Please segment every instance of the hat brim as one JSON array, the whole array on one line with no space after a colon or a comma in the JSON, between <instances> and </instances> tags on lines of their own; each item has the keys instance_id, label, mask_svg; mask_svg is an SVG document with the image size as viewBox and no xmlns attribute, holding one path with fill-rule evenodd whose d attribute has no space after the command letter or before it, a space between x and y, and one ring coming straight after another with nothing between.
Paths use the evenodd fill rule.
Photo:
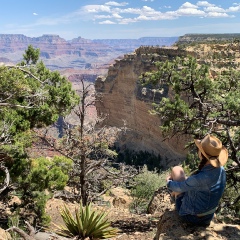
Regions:
<instances>
[{"instance_id":1,"label":"hat brim","mask_svg":"<svg viewBox=\"0 0 240 240\"><path fill-rule=\"evenodd\" d=\"M201 140L195 139L194 140L194 141L196 145L201 152L210 162L212 166L217 167L224 166L226 164L228 157L228 152L227 150L223 145L221 151L218 157L208 156L210 155L206 154L202 147L201 142Z\"/></svg>"}]
</instances>

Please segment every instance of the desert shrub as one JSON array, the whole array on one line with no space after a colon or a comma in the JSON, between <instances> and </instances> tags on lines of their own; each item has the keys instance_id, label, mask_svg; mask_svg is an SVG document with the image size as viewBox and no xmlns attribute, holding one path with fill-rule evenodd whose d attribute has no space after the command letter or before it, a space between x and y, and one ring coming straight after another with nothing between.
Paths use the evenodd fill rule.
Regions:
<instances>
[{"instance_id":1,"label":"desert shrub","mask_svg":"<svg viewBox=\"0 0 240 240\"><path fill-rule=\"evenodd\" d=\"M165 184L165 179L164 179L155 171L148 171L147 167L145 166L144 166L138 175L136 175L130 183L130 194L133 199L132 203L130 206L130 210L134 212L140 213L145 212L150 201L154 193L157 189Z\"/></svg>"},{"instance_id":2,"label":"desert shrub","mask_svg":"<svg viewBox=\"0 0 240 240\"><path fill-rule=\"evenodd\" d=\"M91 209L91 204L87 204L84 208L80 202L79 209L75 209L75 216L71 213L69 209L65 206L60 210L60 213L64 222L65 226L57 226L58 228L57 233L63 236L68 237L74 237L74 239L84 239L89 237L91 239L103 239L115 237L118 231L116 228L112 228L110 222L106 217L106 213L99 212Z\"/></svg>"}]
</instances>

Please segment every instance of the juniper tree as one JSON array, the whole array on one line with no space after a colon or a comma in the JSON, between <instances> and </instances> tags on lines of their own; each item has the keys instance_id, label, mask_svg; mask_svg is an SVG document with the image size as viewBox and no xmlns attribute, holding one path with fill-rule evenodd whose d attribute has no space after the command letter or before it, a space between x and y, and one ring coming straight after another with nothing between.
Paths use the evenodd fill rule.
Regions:
<instances>
[{"instance_id":1,"label":"juniper tree","mask_svg":"<svg viewBox=\"0 0 240 240\"><path fill-rule=\"evenodd\" d=\"M23 56L26 61L14 66L1 66L0 70L0 151L1 169L9 176L5 166L10 167L13 174L12 177L15 177L25 171L27 155L25 149L31 145L31 130L34 128L47 126L53 123L58 119L59 115L67 115L74 107L78 103L79 99L76 93L72 90L70 82L66 78L61 76L58 72L52 72L46 68L43 62L37 62L39 55L39 49L34 49L30 45ZM0 191L4 191L8 184L6 181ZM29 61L33 64L28 65Z\"/></svg>"}]
</instances>

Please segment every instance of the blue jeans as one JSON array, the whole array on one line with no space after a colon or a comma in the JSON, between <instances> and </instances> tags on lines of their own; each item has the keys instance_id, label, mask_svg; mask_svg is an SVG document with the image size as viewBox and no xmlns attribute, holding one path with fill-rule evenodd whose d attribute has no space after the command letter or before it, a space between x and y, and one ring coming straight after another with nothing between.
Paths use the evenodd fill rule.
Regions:
<instances>
[{"instance_id":1,"label":"blue jeans","mask_svg":"<svg viewBox=\"0 0 240 240\"><path fill-rule=\"evenodd\" d=\"M214 214L214 213L211 214L199 217L197 215L193 215L187 214L189 215L183 215L179 217L185 222L189 223L193 225L204 226L208 226L213 218ZM179 212L182 202L182 199L184 195L185 194L181 194L181 195L177 197L175 202L176 206L176 209L179 214Z\"/></svg>"}]
</instances>

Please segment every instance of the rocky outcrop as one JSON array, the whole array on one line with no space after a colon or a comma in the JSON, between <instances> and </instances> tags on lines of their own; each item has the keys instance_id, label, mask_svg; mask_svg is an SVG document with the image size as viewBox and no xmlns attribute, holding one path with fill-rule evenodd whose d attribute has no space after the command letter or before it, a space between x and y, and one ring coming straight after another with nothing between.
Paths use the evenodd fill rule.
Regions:
<instances>
[{"instance_id":1,"label":"rocky outcrop","mask_svg":"<svg viewBox=\"0 0 240 240\"><path fill-rule=\"evenodd\" d=\"M240 229L239 225L219 223L215 218L208 227L192 226L182 222L179 217L175 210L171 210L166 212L161 216L157 225L157 229L156 234L153 240L180 240L178 239L187 240L200 240L204 239L209 240L217 240L221 239L228 240L235 240L239 239L240 235Z\"/></svg>"},{"instance_id":2,"label":"rocky outcrop","mask_svg":"<svg viewBox=\"0 0 240 240\"><path fill-rule=\"evenodd\" d=\"M220 41L221 42L232 42L236 39L238 39L240 38L240 34L238 33L235 33L231 34L186 34L182 36L180 36L177 42L178 45L183 44L187 44L192 43L196 44L197 43L215 43Z\"/></svg>"},{"instance_id":3,"label":"rocky outcrop","mask_svg":"<svg viewBox=\"0 0 240 240\"><path fill-rule=\"evenodd\" d=\"M154 62L159 61L164 61L167 59L171 59L177 56L181 56L186 55L186 52L171 48L143 47L139 47L134 53L125 55L123 59L117 61L110 67L106 78L99 77L96 81L95 86L97 94L97 101L96 106L99 117L103 115L106 117L103 123L109 126L124 127L127 132L122 137L116 145L122 149L128 148L137 151L145 151L152 152L158 155L162 156L162 166L168 166L179 163L184 156L183 145L184 141L178 139L164 140L159 127L161 123L158 116L150 115L149 111L152 107L152 103L161 101L162 97L167 97L169 93L169 89L164 85L160 91L150 86L146 87L142 87L138 79L144 72L154 70L155 66Z\"/></svg>"},{"instance_id":4,"label":"rocky outcrop","mask_svg":"<svg viewBox=\"0 0 240 240\"><path fill-rule=\"evenodd\" d=\"M205 227L195 226L190 225L182 221L181 220L175 208L175 203L171 199L166 187L160 187L154 194L149 204L147 212L155 216L159 216L159 220L156 228L156 232L154 240L176 240L180 239L187 240L198 240L202 239L213 240L226 239L231 240L235 240L239 239L240 235L240 226L232 224L226 224L219 221L216 215L214 217L209 226Z\"/></svg>"}]
</instances>

